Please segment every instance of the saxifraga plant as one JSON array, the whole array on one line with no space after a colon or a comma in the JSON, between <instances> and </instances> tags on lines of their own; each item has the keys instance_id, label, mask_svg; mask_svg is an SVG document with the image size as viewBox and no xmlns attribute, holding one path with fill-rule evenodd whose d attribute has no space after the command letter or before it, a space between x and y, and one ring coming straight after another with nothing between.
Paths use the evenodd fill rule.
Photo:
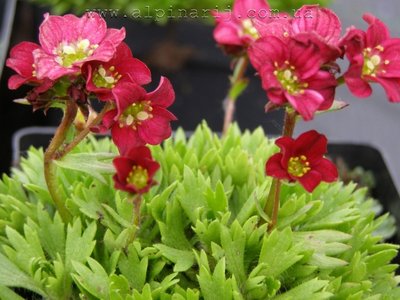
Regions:
<instances>
[{"instance_id":1,"label":"saxifraga plant","mask_svg":"<svg viewBox=\"0 0 400 300\"><path fill-rule=\"evenodd\" d=\"M60 172L57 179L61 191L68 199L66 204L75 217L68 225L62 222L48 193L43 175L43 151L32 148L21 163L21 169L14 169L11 178L5 175L0 185L0 299L22 299L12 288L24 288L49 299L299 299L399 299L398 277L393 273L398 266L389 262L397 255L398 246L383 242L394 232L393 220L387 215L379 216L379 204L374 200L365 197L366 189L356 189L355 184L322 184L310 194L298 184L282 186L280 211L276 228L268 234L262 209L272 181L264 176L264 168L260 163L275 152L276 148L260 129L243 133L234 125L222 140L203 123L188 140L181 129L161 146L152 147L152 154L163 166L156 178L160 183L143 196L141 229L135 235L135 226L132 222L134 208L126 193L114 190L106 153L117 151L108 138L99 140L93 139L76 147L71 154L59 162Z\"/></svg>"}]
</instances>

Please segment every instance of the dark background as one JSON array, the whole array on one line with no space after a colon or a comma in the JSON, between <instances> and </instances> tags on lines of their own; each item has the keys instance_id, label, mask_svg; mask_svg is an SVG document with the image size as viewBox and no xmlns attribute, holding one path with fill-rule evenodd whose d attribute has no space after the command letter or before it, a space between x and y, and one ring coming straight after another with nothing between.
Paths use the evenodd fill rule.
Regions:
<instances>
[{"instance_id":1,"label":"dark background","mask_svg":"<svg viewBox=\"0 0 400 300\"><path fill-rule=\"evenodd\" d=\"M181 126L187 130L193 130L204 118L213 130L218 131L222 130L223 116L222 102L229 86L228 76L231 74L229 57L225 56L215 43L212 36L213 26L196 21L184 21L169 23L163 26L147 23L141 23L129 18L121 16L111 17L106 18L109 27L119 28L125 26L127 33L126 41L130 46L135 56L146 62L152 71L153 77L153 83L148 86L149 91L158 85L160 75L167 76L173 84L176 94L176 100L170 110L179 118L173 125L174 128ZM16 91L10 91L7 87L7 80L14 72L5 66L1 80L0 123L0 172L8 172L11 159L11 139L14 132L19 129L28 126L48 126L57 125L60 117L59 112L49 111L46 117L41 111L32 113L31 107L13 103L12 99L23 98L28 89L23 87ZM280 134L282 126L282 112L273 112L266 115L264 111L266 97L260 86L259 79L254 76L254 70L248 70L248 76L252 79L249 87L239 99L237 103L236 118L242 128L253 129L261 125L269 134ZM39 26L43 19L43 14L49 10L24 2L18 2L10 44L10 48L22 41L37 41Z\"/></svg>"}]
</instances>

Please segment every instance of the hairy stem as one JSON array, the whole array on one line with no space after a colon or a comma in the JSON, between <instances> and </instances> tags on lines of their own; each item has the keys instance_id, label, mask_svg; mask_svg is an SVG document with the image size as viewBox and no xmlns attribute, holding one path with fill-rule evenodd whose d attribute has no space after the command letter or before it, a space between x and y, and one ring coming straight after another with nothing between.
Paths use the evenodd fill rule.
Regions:
<instances>
[{"instance_id":1,"label":"hairy stem","mask_svg":"<svg viewBox=\"0 0 400 300\"><path fill-rule=\"evenodd\" d=\"M59 187L57 179L57 174L56 167L54 163L57 151L63 144L65 140L68 130L72 124L75 118L77 111L77 107L75 103L71 100L66 102L66 106L63 118L59 126L56 131L54 136L46 150L44 154L44 174L47 186L50 194L59 213L61 217L64 222L68 222L70 220L71 216L65 205L64 200L62 197L62 193L59 191Z\"/></svg>"},{"instance_id":2,"label":"hairy stem","mask_svg":"<svg viewBox=\"0 0 400 300\"><path fill-rule=\"evenodd\" d=\"M133 196L132 200L133 206L133 212L132 221L133 225L135 225L129 237L126 242L125 248L129 247L129 246L135 239L137 235L137 233L140 227L141 218L140 217L140 209L142 201L142 197L141 194L138 194Z\"/></svg>"},{"instance_id":3,"label":"hairy stem","mask_svg":"<svg viewBox=\"0 0 400 300\"><path fill-rule=\"evenodd\" d=\"M142 197L139 193L134 199L133 201L134 207L134 226L135 224L138 229L140 226L140 220L141 222L140 213L140 209L142 201Z\"/></svg>"},{"instance_id":4,"label":"hairy stem","mask_svg":"<svg viewBox=\"0 0 400 300\"><path fill-rule=\"evenodd\" d=\"M108 103L103 107L103 108L92 121L88 124L86 126L73 140L73 141L68 144L65 148L57 153L57 159L61 158L71 151L75 147L89 134L92 127L97 125L100 123L104 116L107 111L111 108L112 104Z\"/></svg>"},{"instance_id":5,"label":"hairy stem","mask_svg":"<svg viewBox=\"0 0 400 300\"><path fill-rule=\"evenodd\" d=\"M275 178L272 183L271 188L269 194L267 198L267 202L265 207L265 211L267 215L271 217L271 222L269 225L268 230L271 231L276 226L278 215L280 203L280 198L281 180ZM282 135L288 137L292 137L295 127L297 114L298 113L290 109L286 109L284 124Z\"/></svg>"},{"instance_id":6,"label":"hairy stem","mask_svg":"<svg viewBox=\"0 0 400 300\"><path fill-rule=\"evenodd\" d=\"M230 80L230 88L227 95L224 100L224 108L225 112L223 128L222 135L226 134L230 125L232 123L235 110L235 103L237 99L243 91L245 86L241 86L247 81L244 76L248 65L249 61L247 56L243 56L238 59L234 68L234 72Z\"/></svg>"}]
</instances>

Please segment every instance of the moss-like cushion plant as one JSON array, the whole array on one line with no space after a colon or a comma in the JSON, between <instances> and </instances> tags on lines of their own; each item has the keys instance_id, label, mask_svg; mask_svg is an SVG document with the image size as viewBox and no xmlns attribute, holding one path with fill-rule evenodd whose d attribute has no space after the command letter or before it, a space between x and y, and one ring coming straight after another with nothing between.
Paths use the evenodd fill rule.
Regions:
<instances>
[{"instance_id":1,"label":"moss-like cushion plant","mask_svg":"<svg viewBox=\"0 0 400 300\"><path fill-rule=\"evenodd\" d=\"M161 146L154 146L151 151L162 167L156 178L159 183L146 194L141 208L141 226L137 233L133 222L133 205L125 192L117 191L113 188L111 160L116 150L108 138L98 140L92 138L76 147L72 153L58 162L59 170L58 183L67 200L67 206L73 214L73 219L68 225L63 223L52 202L43 177L43 151L32 148L21 162L21 167L13 170L11 177L4 175L0 185L0 299L23 299L23 295L36 299L143 299L204 300L256 299L400 299L399 278L395 276L396 265L390 262L397 254L398 245L385 243L384 239L393 233L393 221L388 215L378 215L379 207L376 201L366 197L366 189L357 189L355 184L344 186L341 182L321 185L309 194L298 184L282 186L281 205L277 226L271 233L267 231L262 209L270 187L272 179L264 175L264 161L276 151L273 141L267 138L261 129L241 133L237 126L233 126L222 140L203 123L188 140L181 129Z\"/></svg>"}]
</instances>

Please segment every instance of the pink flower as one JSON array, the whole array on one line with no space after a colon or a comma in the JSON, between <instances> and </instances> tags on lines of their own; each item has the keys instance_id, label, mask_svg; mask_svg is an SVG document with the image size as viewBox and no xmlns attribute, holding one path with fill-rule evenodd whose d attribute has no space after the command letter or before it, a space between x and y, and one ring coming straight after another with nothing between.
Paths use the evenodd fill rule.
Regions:
<instances>
[{"instance_id":1,"label":"pink flower","mask_svg":"<svg viewBox=\"0 0 400 300\"><path fill-rule=\"evenodd\" d=\"M150 150L146 147L142 146L143 147L136 147L131 149L124 155L115 158L113 161L117 173L113 177L116 189L119 189L130 193L139 194L146 193L150 188L152 186L156 184L153 178L156 172L159 168L159 164L153 160Z\"/></svg>"},{"instance_id":2,"label":"pink flower","mask_svg":"<svg viewBox=\"0 0 400 300\"><path fill-rule=\"evenodd\" d=\"M302 134L296 139L288 137L284 137L277 139L275 143L282 150L270 157L266 164L266 175L281 179L285 179L291 182L298 181L308 192L312 192L320 183L321 181L328 182L336 181L338 177L338 173L334 164L323 156L327 151L327 141L326 137L314 130Z\"/></svg>"},{"instance_id":3,"label":"pink flower","mask_svg":"<svg viewBox=\"0 0 400 300\"><path fill-rule=\"evenodd\" d=\"M329 72L321 69L323 61L319 48L314 44L310 42L306 44L291 38L286 42L274 36L266 36L255 42L249 49L249 56L252 63L259 73L262 80L262 86L266 90L269 100L273 103L280 106L289 103L306 121L312 119L316 111L329 109L333 102L335 90L337 83L333 75Z\"/></svg>"},{"instance_id":4,"label":"pink flower","mask_svg":"<svg viewBox=\"0 0 400 300\"><path fill-rule=\"evenodd\" d=\"M296 11L293 17L288 16L283 14L277 15L269 23L257 23L259 32L262 37L271 35L279 38L285 42L287 42L289 38L293 38L304 43L308 43L311 42L319 47L323 61L324 62L330 62L335 60L341 55L341 51L338 45L341 32L341 24L337 15L331 10L326 8L322 8L317 5L305 5Z\"/></svg>"},{"instance_id":5,"label":"pink flower","mask_svg":"<svg viewBox=\"0 0 400 300\"><path fill-rule=\"evenodd\" d=\"M96 13L87 14L79 18L70 14L62 16L51 16L45 13L45 19L39 29L39 40L42 47L33 51L37 77L40 79L47 78L54 80L66 75L79 73L82 63L95 60L107 62L114 56L117 47L125 37L125 30L107 29L106 22Z\"/></svg>"},{"instance_id":6,"label":"pink flower","mask_svg":"<svg viewBox=\"0 0 400 300\"><path fill-rule=\"evenodd\" d=\"M35 90L39 93L43 92L50 88L53 83L49 79L39 80L36 76L36 67L33 56L33 51L40 48L40 45L30 42L21 42L12 48L10 52L10 57L6 60L6 65L18 73L13 75L9 78L8 85L9 89L17 89L22 85L26 83L38 86Z\"/></svg>"},{"instance_id":7,"label":"pink flower","mask_svg":"<svg viewBox=\"0 0 400 300\"><path fill-rule=\"evenodd\" d=\"M302 42L311 41L319 47L324 63L336 60L341 54L339 44L341 33L341 22L337 15L331 10L327 8L322 8L317 5L304 5L296 12L292 22L292 27L291 36Z\"/></svg>"},{"instance_id":8,"label":"pink flower","mask_svg":"<svg viewBox=\"0 0 400 300\"><path fill-rule=\"evenodd\" d=\"M260 34L258 30L259 26L259 22L270 22L270 8L266 1L262 0L236 0L234 3L232 12L223 12L213 11L212 14L216 21L216 27L214 31L214 38L218 44L220 44L229 53L235 54L241 51L251 43L259 38Z\"/></svg>"},{"instance_id":9,"label":"pink flower","mask_svg":"<svg viewBox=\"0 0 400 300\"><path fill-rule=\"evenodd\" d=\"M348 29L346 34L341 43L345 50L350 63L349 69L344 75L345 83L354 95L360 97L367 97L371 95L372 89L369 82L376 82L382 85L388 97L391 102L400 102L400 38L390 38L389 31L384 23L370 14L366 14L362 17L369 25L366 32L352 27Z\"/></svg>"},{"instance_id":10,"label":"pink flower","mask_svg":"<svg viewBox=\"0 0 400 300\"><path fill-rule=\"evenodd\" d=\"M159 86L155 91L148 93L141 87L132 83L122 83L115 92L116 96L117 108L111 110L107 112L103 119L103 125L107 128L111 128L112 137L114 142L118 147L121 153L124 153L133 147L148 144L154 145L159 144L171 135L171 130L170 121L176 120L176 117L166 109L174 102L175 94L171 84L168 79L162 76Z\"/></svg>"},{"instance_id":11,"label":"pink flower","mask_svg":"<svg viewBox=\"0 0 400 300\"><path fill-rule=\"evenodd\" d=\"M122 83L127 82L132 82L140 85L144 85L151 82L151 72L145 64L139 60L133 57L130 49L127 44L121 43L117 48L114 57L110 60L106 62L102 62L94 61L84 64L82 72L87 81L86 86L87 90L96 94L97 97L101 100L106 100L115 99L112 91Z\"/></svg>"}]
</instances>

